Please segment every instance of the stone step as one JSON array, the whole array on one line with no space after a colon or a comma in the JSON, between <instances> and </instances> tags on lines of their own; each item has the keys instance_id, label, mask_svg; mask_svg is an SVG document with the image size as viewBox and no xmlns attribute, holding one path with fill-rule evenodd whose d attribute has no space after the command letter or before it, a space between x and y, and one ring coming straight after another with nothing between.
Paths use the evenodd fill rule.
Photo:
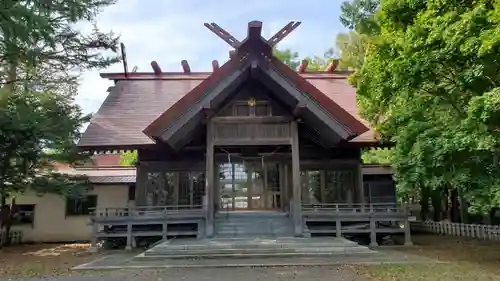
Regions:
<instances>
[{"instance_id":1,"label":"stone step","mask_svg":"<svg viewBox=\"0 0 500 281\"><path fill-rule=\"evenodd\" d=\"M345 248L350 247L363 247L352 241L345 239L338 240L336 239L330 239L333 241L321 241L317 242L313 239L289 237L290 238L283 238L267 239L259 238L255 239L241 238L230 238L206 240L189 241L189 243L178 242L178 244L172 244L164 241L147 251L152 251L156 249L169 250L187 250L210 249L273 249L282 248L286 249L295 248L336 248L341 247Z\"/></svg>"},{"instance_id":2,"label":"stone step","mask_svg":"<svg viewBox=\"0 0 500 281\"><path fill-rule=\"evenodd\" d=\"M276 234L286 234L293 233L293 229L276 229L270 230L254 229L247 230L249 229L218 229L214 232L217 234L223 234L225 235L233 233L238 234L245 234L249 235L256 234L268 234L272 236Z\"/></svg>"},{"instance_id":3,"label":"stone step","mask_svg":"<svg viewBox=\"0 0 500 281\"><path fill-rule=\"evenodd\" d=\"M222 226L241 227L248 227L248 228L252 227L256 228L257 227L268 227L277 226L275 227L284 226L292 226L292 224L288 222L284 221L286 222L268 222L264 223L260 222L251 223L245 222L236 223L222 222L216 223L215 226Z\"/></svg>"},{"instance_id":4,"label":"stone step","mask_svg":"<svg viewBox=\"0 0 500 281\"><path fill-rule=\"evenodd\" d=\"M144 253L135 257L144 260L173 259L205 259L228 258L259 258L282 257L303 257L326 256L351 255L371 255L376 253L373 251L346 249L339 249L324 251L316 251L309 249L297 249L293 251L265 251L261 250L255 251L244 251L240 250L228 251L201 251L170 253L150 253L148 254Z\"/></svg>"},{"instance_id":5,"label":"stone step","mask_svg":"<svg viewBox=\"0 0 500 281\"><path fill-rule=\"evenodd\" d=\"M247 218L269 218L284 217L288 217L288 214L284 212L276 212L272 211L268 212L264 211L247 211L249 212L242 211L225 213L224 211L217 213L215 216L216 219L223 218L242 218L240 217Z\"/></svg>"}]
</instances>

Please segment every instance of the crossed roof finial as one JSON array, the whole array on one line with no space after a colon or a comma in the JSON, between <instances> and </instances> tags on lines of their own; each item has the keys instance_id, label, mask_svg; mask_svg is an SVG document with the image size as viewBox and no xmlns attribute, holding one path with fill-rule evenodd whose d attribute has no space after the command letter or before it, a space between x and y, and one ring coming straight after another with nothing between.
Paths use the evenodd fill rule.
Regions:
<instances>
[{"instance_id":1,"label":"crossed roof finial","mask_svg":"<svg viewBox=\"0 0 500 281\"><path fill-rule=\"evenodd\" d=\"M228 32L218 25L214 23L205 23L204 25L211 31L235 49L238 49L241 45L243 43L238 40ZM300 22L291 21L276 33L268 40L264 39L271 47L275 46L287 36L301 24ZM246 40L251 38L260 37L262 26L262 22L258 21L253 21L248 23L248 34Z\"/></svg>"}]
</instances>

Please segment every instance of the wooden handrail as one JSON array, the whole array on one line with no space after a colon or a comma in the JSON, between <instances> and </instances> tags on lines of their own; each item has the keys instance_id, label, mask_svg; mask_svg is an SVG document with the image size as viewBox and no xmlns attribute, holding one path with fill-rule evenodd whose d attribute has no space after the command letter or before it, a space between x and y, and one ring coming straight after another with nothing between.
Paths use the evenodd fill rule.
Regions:
<instances>
[{"instance_id":1,"label":"wooden handrail","mask_svg":"<svg viewBox=\"0 0 500 281\"><path fill-rule=\"evenodd\" d=\"M303 203L301 208L305 211L320 211L343 212L391 212L404 212L405 208L395 203L370 203L366 204L362 203L317 203L311 204Z\"/></svg>"},{"instance_id":2,"label":"wooden handrail","mask_svg":"<svg viewBox=\"0 0 500 281\"><path fill-rule=\"evenodd\" d=\"M168 206L153 206L123 207L117 207L95 208L91 208L91 212L90 215L96 217L117 217L153 215L155 214L160 215L172 213L185 212L203 212L202 205L170 205Z\"/></svg>"}]
</instances>

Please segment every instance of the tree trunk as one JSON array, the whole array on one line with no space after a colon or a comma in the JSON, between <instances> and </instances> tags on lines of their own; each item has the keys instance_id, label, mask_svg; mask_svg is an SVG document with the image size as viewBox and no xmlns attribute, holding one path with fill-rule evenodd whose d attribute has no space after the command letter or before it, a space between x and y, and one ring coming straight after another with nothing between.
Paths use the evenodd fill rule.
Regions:
<instances>
[{"instance_id":1,"label":"tree trunk","mask_svg":"<svg viewBox=\"0 0 500 281\"><path fill-rule=\"evenodd\" d=\"M452 189L450 193L451 209L451 217L450 217L452 222L459 222L460 220L459 206L458 197L458 191L455 187L454 189Z\"/></svg>"},{"instance_id":2,"label":"tree trunk","mask_svg":"<svg viewBox=\"0 0 500 281\"><path fill-rule=\"evenodd\" d=\"M441 221L442 219L442 205L441 192L438 190L434 190L431 195L433 208L433 214L434 212L433 219L435 221Z\"/></svg>"},{"instance_id":3,"label":"tree trunk","mask_svg":"<svg viewBox=\"0 0 500 281\"><path fill-rule=\"evenodd\" d=\"M463 195L463 188L464 187L460 186L457 188L458 196L461 222L463 223L467 223L469 222L468 215L468 206L466 201Z\"/></svg>"},{"instance_id":4,"label":"tree trunk","mask_svg":"<svg viewBox=\"0 0 500 281\"><path fill-rule=\"evenodd\" d=\"M423 221L427 220L429 215L429 198L431 197L430 194L430 189L422 184L420 184L421 189L421 193L420 204L421 208L420 219Z\"/></svg>"},{"instance_id":5,"label":"tree trunk","mask_svg":"<svg viewBox=\"0 0 500 281\"><path fill-rule=\"evenodd\" d=\"M10 206L5 206L8 208L6 208L8 213L7 220L5 223L5 228L4 226L5 231L4 236L4 246L8 246L11 244L10 233L13 220L13 217L15 213L16 205L15 198L12 198Z\"/></svg>"},{"instance_id":6,"label":"tree trunk","mask_svg":"<svg viewBox=\"0 0 500 281\"><path fill-rule=\"evenodd\" d=\"M442 196L443 205L442 214L443 212L442 219L443 220L450 220L450 206L449 201L450 193L448 187L445 187L444 192L444 196Z\"/></svg>"},{"instance_id":7,"label":"tree trunk","mask_svg":"<svg viewBox=\"0 0 500 281\"><path fill-rule=\"evenodd\" d=\"M5 246L6 242L8 238L4 231L3 232L5 225L6 225L8 220L8 216L9 216L6 204L6 193L3 186L3 182L0 182L0 198L1 196L0 203L0 248L4 246Z\"/></svg>"}]
</instances>

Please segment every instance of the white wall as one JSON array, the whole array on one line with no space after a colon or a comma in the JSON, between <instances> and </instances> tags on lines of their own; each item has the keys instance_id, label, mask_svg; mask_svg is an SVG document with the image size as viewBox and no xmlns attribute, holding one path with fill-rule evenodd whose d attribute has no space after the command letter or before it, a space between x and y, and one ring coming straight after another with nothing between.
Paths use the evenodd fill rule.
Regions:
<instances>
[{"instance_id":1,"label":"white wall","mask_svg":"<svg viewBox=\"0 0 500 281\"><path fill-rule=\"evenodd\" d=\"M40 196L33 194L16 195L16 204L33 204L35 205L33 226L29 225L18 225L13 227L13 230L23 230L24 241L43 242L55 242L79 240L90 240L91 236L90 216L66 216L66 200L62 196L51 194L47 194ZM95 185L93 190L90 194L97 194L97 208L116 207L127 207L128 203L128 185Z\"/></svg>"}]
</instances>

